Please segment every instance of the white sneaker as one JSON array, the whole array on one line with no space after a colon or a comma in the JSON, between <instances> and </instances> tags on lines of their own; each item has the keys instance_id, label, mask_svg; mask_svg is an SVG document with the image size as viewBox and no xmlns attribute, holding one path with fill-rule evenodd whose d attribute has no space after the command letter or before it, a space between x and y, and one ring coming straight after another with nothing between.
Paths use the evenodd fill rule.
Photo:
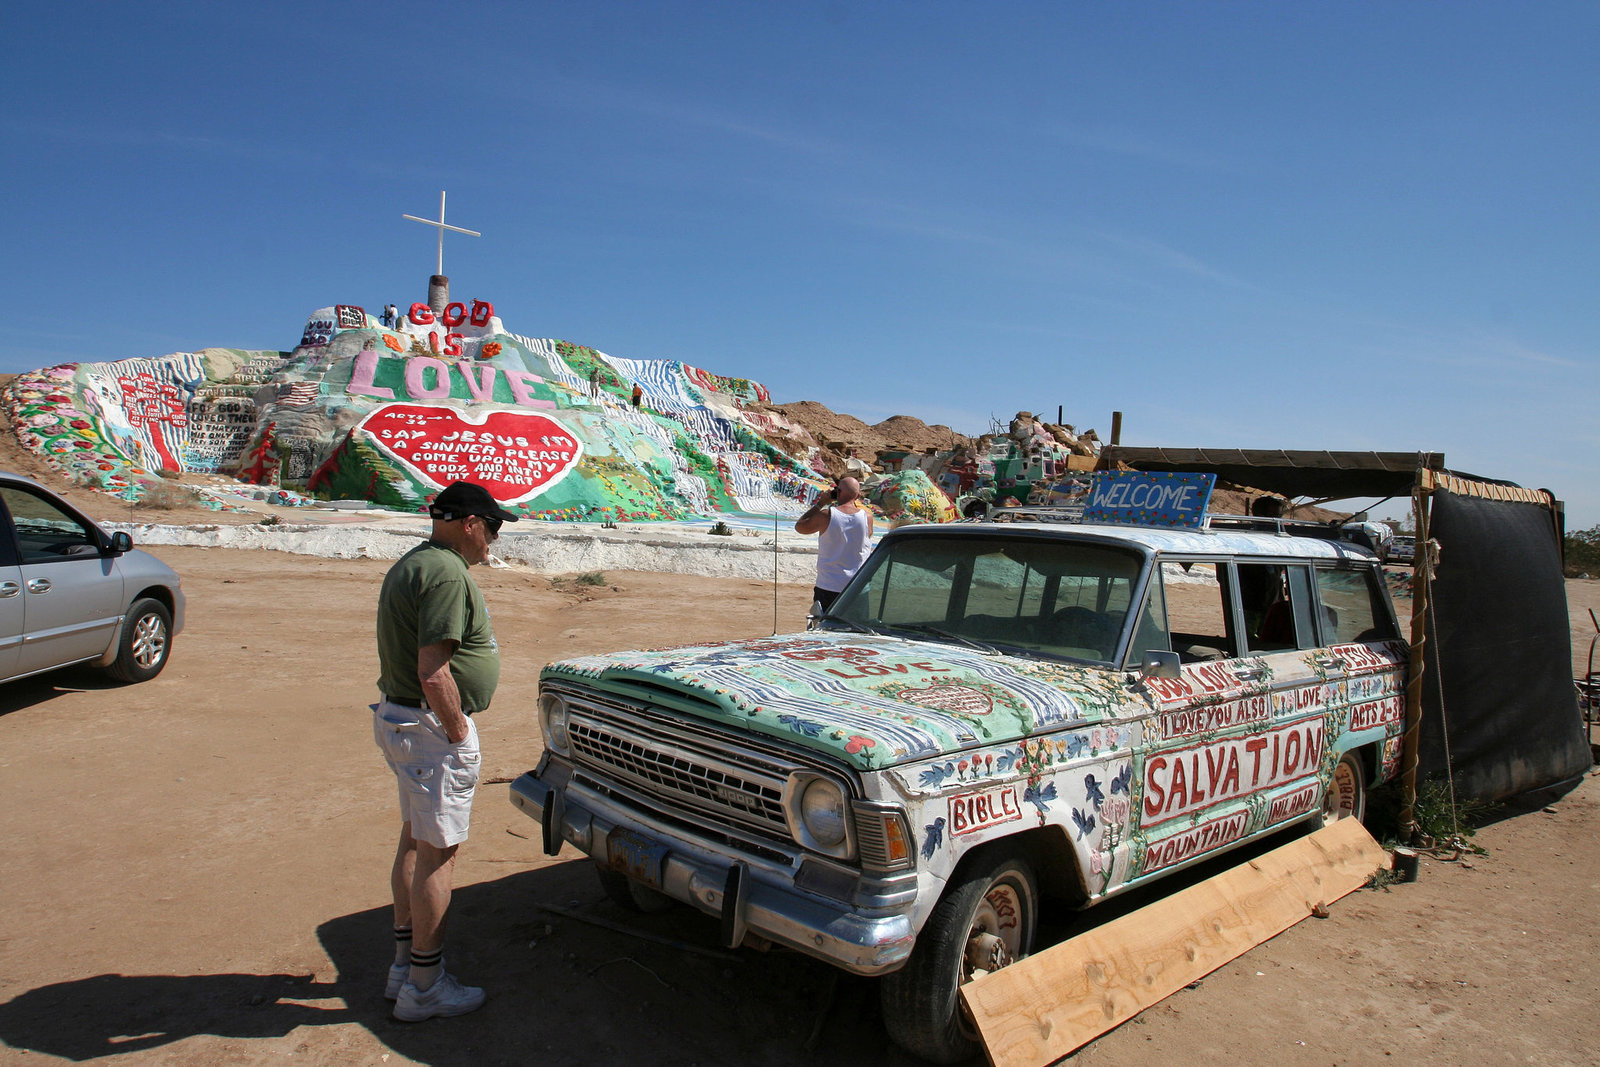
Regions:
<instances>
[{"instance_id":1,"label":"white sneaker","mask_svg":"<svg viewBox=\"0 0 1600 1067\"><path fill-rule=\"evenodd\" d=\"M409 976L409 962L392 964L389 970L384 995L387 1000L394 1001L398 998L401 988Z\"/></svg>"},{"instance_id":2,"label":"white sneaker","mask_svg":"<svg viewBox=\"0 0 1600 1067\"><path fill-rule=\"evenodd\" d=\"M482 987L463 986L450 974L443 972L427 990L420 990L409 980L402 983L392 1017L402 1022L419 1022L430 1018L458 1016L477 1010L485 1002L486 996Z\"/></svg>"}]
</instances>

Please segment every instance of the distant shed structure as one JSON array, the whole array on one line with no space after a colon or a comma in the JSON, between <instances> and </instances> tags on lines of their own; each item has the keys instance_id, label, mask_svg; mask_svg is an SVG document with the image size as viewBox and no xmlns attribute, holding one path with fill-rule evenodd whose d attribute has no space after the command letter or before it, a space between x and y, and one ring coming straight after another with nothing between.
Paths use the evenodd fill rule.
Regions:
<instances>
[{"instance_id":1,"label":"distant shed structure","mask_svg":"<svg viewBox=\"0 0 1600 1067\"><path fill-rule=\"evenodd\" d=\"M1445 470L1442 452L1345 452L1136 447L1113 445L1102 450L1099 468L1165 472L1211 472L1221 480L1290 497L1314 497L1318 503L1364 497L1410 497L1417 536L1404 771L1407 809L1401 820L1408 823L1418 778L1452 776L1456 795L1491 802L1577 782L1593 763L1570 675L1570 629L1562 570L1563 506L1550 492Z\"/></svg>"}]
</instances>

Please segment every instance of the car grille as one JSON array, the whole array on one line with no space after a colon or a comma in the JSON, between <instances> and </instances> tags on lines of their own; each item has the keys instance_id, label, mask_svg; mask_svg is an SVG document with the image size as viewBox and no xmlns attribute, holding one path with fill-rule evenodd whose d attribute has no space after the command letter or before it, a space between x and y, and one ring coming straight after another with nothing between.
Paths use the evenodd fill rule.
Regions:
<instances>
[{"instance_id":1,"label":"car grille","mask_svg":"<svg viewBox=\"0 0 1600 1067\"><path fill-rule=\"evenodd\" d=\"M769 752L733 743L728 736L668 717L642 706L590 691L564 687L558 690L569 704L568 735L573 760L580 769L594 772L684 810L717 816L769 836L792 841L781 801L789 774L803 765Z\"/></svg>"}]
</instances>

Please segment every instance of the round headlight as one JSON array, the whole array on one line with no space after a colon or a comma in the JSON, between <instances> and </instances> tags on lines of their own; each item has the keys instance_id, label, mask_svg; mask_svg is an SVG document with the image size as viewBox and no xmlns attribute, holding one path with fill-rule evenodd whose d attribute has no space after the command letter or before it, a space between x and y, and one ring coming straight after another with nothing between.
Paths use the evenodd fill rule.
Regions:
<instances>
[{"instance_id":1,"label":"round headlight","mask_svg":"<svg viewBox=\"0 0 1600 1067\"><path fill-rule=\"evenodd\" d=\"M543 729L547 746L552 750L561 754L566 754L568 750L568 735L567 728L568 710L565 700L554 694L542 694L539 701Z\"/></svg>"},{"instance_id":2,"label":"round headlight","mask_svg":"<svg viewBox=\"0 0 1600 1067\"><path fill-rule=\"evenodd\" d=\"M844 796L839 786L831 780L819 778L808 783L801 796L800 811L803 824L815 843L822 848L834 848L843 843L846 837Z\"/></svg>"}]
</instances>

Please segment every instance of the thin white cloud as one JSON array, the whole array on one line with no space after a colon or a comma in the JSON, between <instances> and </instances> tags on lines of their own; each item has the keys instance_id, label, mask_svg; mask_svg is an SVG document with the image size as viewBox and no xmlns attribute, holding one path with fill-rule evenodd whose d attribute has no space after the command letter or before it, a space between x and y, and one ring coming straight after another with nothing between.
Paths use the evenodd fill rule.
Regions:
<instances>
[{"instance_id":1,"label":"thin white cloud","mask_svg":"<svg viewBox=\"0 0 1600 1067\"><path fill-rule=\"evenodd\" d=\"M1263 292L1260 286L1218 268L1194 256L1152 238L1101 231L1096 235L1106 242L1138 258L1163 268L1231 287L1258 293Z\"/></svg>"},{"instance_id":2,"label":"thin white cloud","mask_svg":"<svg viewBox=\"0 0 1600 1067\"><path fill-rule=\"evenodd\" d=\"M1168 143L1154 139L1128 129L1108 127L1092 127L1051 123L1036 128L1037 136L1075 148L1097 153L1130 157L1182 169L1212 172L1227 172L1236 168L1218 157L1189 152Z\"/></svg>"},{"instance_id":3,"label":"thin white cloud","mask_svg":"<svg viewBox=\"0 0 1600 1067\"><path fill-rule=\"evenodd\" d=\"M61 143L100 148L137 148L141 147L174 148L191 151L221 152L253 158L267 158L276 155L276 150L258 142L233 138L222 138L121 125L54 124L5 120L0 122L0 127L17 137L48 139Z\"/></svg>"},{"instance_id":4,"label":"thin white cloud","mask_svg":"<svg viewBox=\"0 0 1600 1067\"><path fill-rule=\"evenodd\" d=\"M546 88L553 89L562 104L569 107L580 105L627 112L683 126L710 130L769 145L791 152L822 158L833 158L843 154L843 146L827 139L760 122L726 109L672 97L658 90L647 92L613 83L574 78L555 72L541 71L540 79Z\"/></svg>"}]
</instances>

